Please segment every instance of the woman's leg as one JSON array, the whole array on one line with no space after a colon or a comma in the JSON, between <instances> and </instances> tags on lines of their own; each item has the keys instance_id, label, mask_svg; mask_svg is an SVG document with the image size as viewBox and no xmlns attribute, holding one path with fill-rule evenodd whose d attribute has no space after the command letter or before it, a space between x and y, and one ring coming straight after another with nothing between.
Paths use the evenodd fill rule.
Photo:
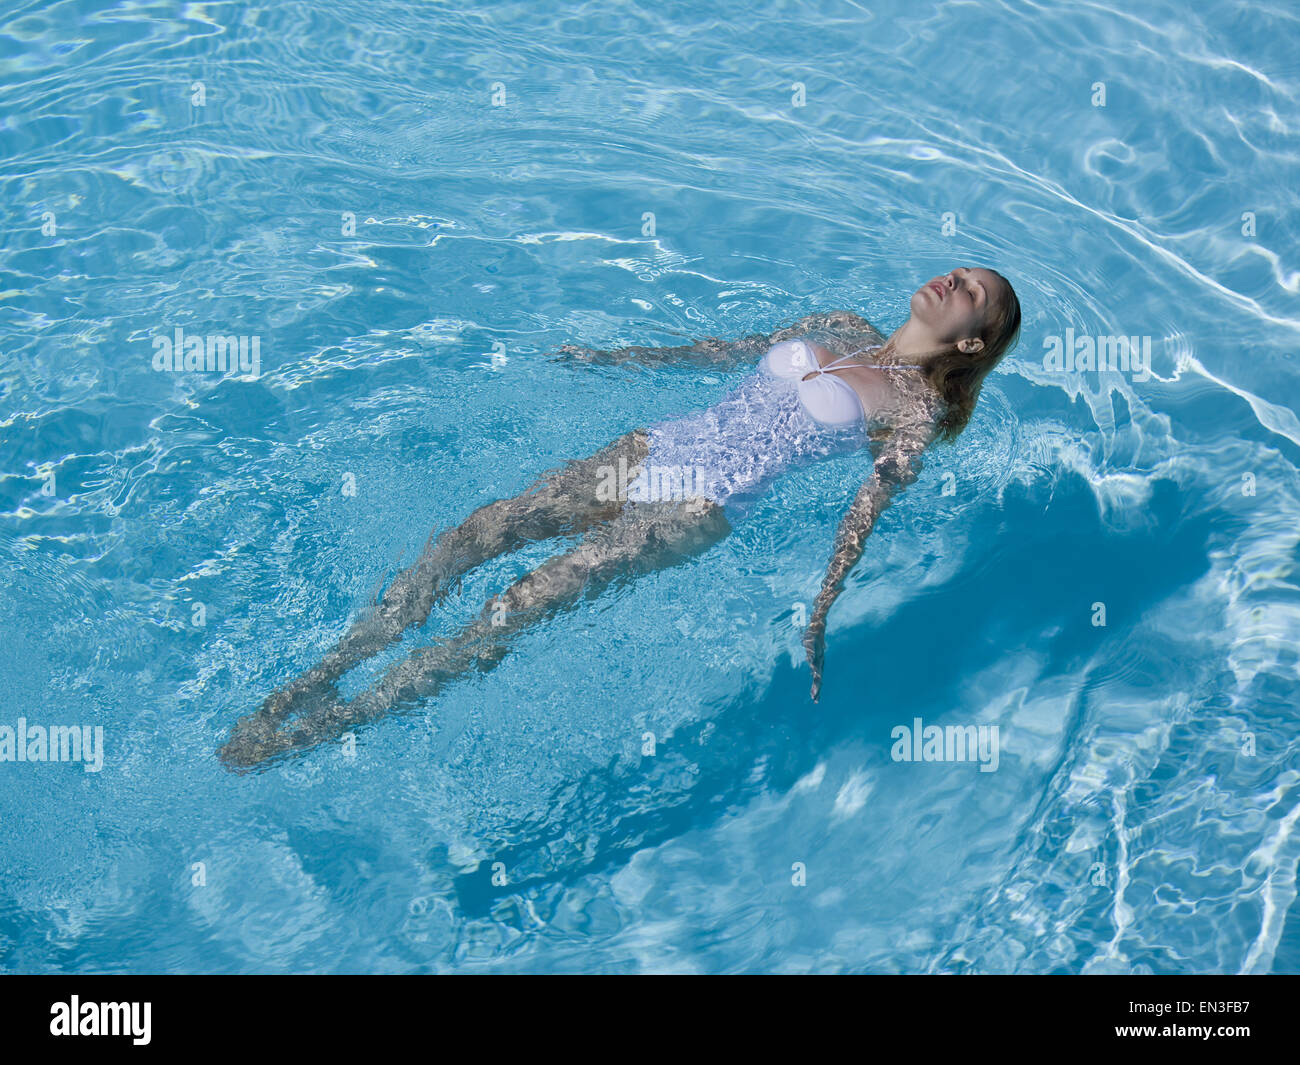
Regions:
<instances>
[{"instance_id":1,"label":"woman's leg","mask_svg":"<svg viewBox=\"0 0 1300 1065\"><path fill-rule=\"evenodd\" d=\"M509 636L587 597L594 597L612 582L669 566L702 552L725 537L731 529L721 508L710 502L695 500L682 503L629 504L615 521L591 530L577 547L540 565L483 608L480 617L447 642L416 650L389 669L377 683L348 702L332 699L281 725L255 714L240 720L220 755L232 767L247 767L291 750L305 749L403 706L435 694L444 684L474 667L488 671L505 656Z\"/></svg>"},{"instance_id":2,"label":"woman's leg","mask_svg":"<svg viewBox=\"0 0 1300 1065\"><path fill-rule=\"evenodd\" d=\"M418 561L395 578L373 610L355 622L322 661L269 696L259 712L271 723L280 722L306 701L318 700L323 690L352 668L396 640L407 627L424 623L434 605L450 591L457 579L481 563L535 541L581 532L600 522L615 518L623 505L619 498L605 499L609 468L617 471L621 459L629 470L639 467L647 452L648 438L642 429L624 435L593 456L575 461L542 478L517 497L487 504L474 511L458 526L430 539Z\"/></svg>"}]
</instances>

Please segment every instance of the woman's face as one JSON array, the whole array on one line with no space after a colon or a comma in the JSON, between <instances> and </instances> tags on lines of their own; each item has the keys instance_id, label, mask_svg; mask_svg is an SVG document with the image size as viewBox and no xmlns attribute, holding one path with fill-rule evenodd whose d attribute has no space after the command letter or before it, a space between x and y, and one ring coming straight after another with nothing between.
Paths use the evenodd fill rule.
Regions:
<instances>
[{"instance_id":1,"label":"woman's face","mask_svg":"<svg viewBox=\"0 0 1300 1065\"><path fill-rule=\"evenodd\" d=\"M958 344L964 340L979 340L985 331L985 326L997 312L1003 299L1005 283L998 275L987 269L962 267L927 282L912 296L910 304L912 317L927 328L936 343L943 345Z\"/></svg>"}]
</instances>

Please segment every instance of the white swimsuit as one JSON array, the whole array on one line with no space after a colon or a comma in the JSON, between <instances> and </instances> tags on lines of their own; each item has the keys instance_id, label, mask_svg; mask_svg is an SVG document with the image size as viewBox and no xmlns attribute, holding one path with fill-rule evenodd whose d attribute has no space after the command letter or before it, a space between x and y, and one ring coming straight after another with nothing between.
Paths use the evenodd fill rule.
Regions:
<instances>
[{"instance_id":1,"label":"white swimsuit","mask_svg":"<svg viewBox=\"0 0 1300 1065\"><path fill-rule=\"evenodd\" d=\"M763 367L779 379L795 381L799 398L807 414L822 426L841 427L853 425L868 417L859 396L847 381L829 373L860 351L821 367L812 346L801 338L776 344L764 356ZM804 380L810 372L816 375Z\"/></svg>"},{"instance_id":2,"label":"white swimsuit","mask_svg":"<svg viewBox=\"0 0 1300 1065\"><path fill-rule=\"evenodd\" d=\"M805 339L775 344L741 384L709 408L649 427L649 454L626 488L626 499L633 502L679 501L701 497L735 510L752 502L775 477L798 463L859 450L868 442L869 417L854 388L831 371L860 351L820 368L813 348Z\"/></svg>"}]
</instances>

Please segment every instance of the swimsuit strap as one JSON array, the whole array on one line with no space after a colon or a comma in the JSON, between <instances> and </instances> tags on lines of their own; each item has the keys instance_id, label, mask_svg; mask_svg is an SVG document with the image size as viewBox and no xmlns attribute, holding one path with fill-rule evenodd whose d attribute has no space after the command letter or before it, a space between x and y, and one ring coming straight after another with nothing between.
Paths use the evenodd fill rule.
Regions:
<instances>
[{"instance_id":1,"label":"swimsuit strap","mask_svg":"<svg viewBox=\"0 0 1300 1065\"><path fill-rule=\"evenodd\" d=\"M822 367L818 367L818 372L826 372L838 368L841 363L867 351L874 350L871 348L864 348L849 354ZM923 370L922 366L914 364L890 365L873 364L873 368L882 369L902 370L906 369Z\"/></svg>"},{"instance_id":2,"label":"swimsuit strap","mask_svg":"<svg viewBox=\"0 0 1300 1065\"><path fill-rule=\"evenodd\" d=\"M832 363L818 367L819 372L826 372L839 367L839 364L861 353L855 352L835 360Z\"/></svg>"}]
</instances>

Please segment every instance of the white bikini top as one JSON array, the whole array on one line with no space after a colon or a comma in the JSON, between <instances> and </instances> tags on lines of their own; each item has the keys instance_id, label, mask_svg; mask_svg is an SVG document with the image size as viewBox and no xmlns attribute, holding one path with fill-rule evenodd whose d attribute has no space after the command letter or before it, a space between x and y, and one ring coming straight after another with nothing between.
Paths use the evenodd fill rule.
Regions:
<instances>
[{"instance_id":1,"label":"white bikini top","mask_svg":"<svg viewBox=\"0 0 1300 1065\"><path fill-rule=\"evenodd\" d=\"M797 339L778 343L769 349L764 359L765 369L778 378L796 381L800 402L809 416L815 421L824 425L839 427L853 425L869 418L856 390L846 381L830 372L862 351L854 352L821 367L811 346L805 340ZM880 369L921 369L918 365L876 367ZM816 375L803 380L810 372Z\"/></svg>"}]
</instances>

